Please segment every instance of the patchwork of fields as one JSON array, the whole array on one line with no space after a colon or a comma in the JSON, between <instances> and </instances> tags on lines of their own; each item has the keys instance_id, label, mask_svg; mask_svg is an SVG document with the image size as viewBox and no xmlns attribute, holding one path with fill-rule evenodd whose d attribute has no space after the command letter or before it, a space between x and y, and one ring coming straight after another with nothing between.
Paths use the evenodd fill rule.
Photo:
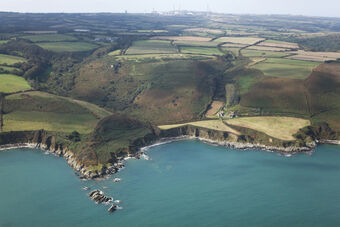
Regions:
<instances>
[{"instance_id":1,"label":"patchwork of fields","mask_svg":"<svg viewBox=\"0 0 340 227\"><path fill-rule=\"evenodd\" d=\"M241 134L231 126L256 130L271 137L285 141L294 140L293 136L299 129L312 124L326 122L339 131L340 96L338 87L340 71L337 62L323 64L324 61L336 61L340 56L340 52L312 52L305 49L294 35L318 37L324 36L328 33L309 33L299 29L285 28L285 32L280 32L244 21L242 25L232 18L224 20L218 16L207 23L177 21L171 24L166 20L154 27L153 21L145 23L141 21L131 20L123 26L112 25L110 32L106 31L108 24L90 28L78 25L67 30L58 31L58 27L50 27L49 31L22 32L4 38L0 43L2 47L14 42L19 38L41 51L36 45L48 51L43 52L52 56L46 67L41 67L40 75L47 75L39 81L36 77L28 77L24 72L35 67L25 65L33 60L19 50L0 51L0 93L11 93L29 90L33 88L43 89L55 94L61 94L79 99L63 98L43 93L26 92L6 97L3 131L20 130L35 130L43 128L47 130L68 133L75 130L83 134L91 133L100 119L106 118L114 112L130 118L158 125L162 130L187 125ZM120 143L112 144L119 149ZM217 116L218 111L225 112ZM116 133L117 139L122 135ZM126 146L130 143L124 140Z\"/></svg>"}]
</instances>

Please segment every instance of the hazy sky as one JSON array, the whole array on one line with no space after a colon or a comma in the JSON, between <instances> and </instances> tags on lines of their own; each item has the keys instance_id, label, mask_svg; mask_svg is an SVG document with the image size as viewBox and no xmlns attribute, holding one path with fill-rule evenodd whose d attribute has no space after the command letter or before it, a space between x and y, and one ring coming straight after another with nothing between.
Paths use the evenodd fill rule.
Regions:
<instances>
[{"instance_id":1,"label":"hazy sky","mask_svg":"<svg viewBox=\"0 0 340 227\"><path fill-rule=\"evenodd\" d=\"M168 11L174 9L204 11L208 8L213 12L252 14L291 14L317 16L325 16L340 17L340 0L181 0L95 0L7 0L0 3L0 11L33 12L122 12L126 10L129 12L149 12L153 10L164 11Z\"/></svg>"}]
</instances>

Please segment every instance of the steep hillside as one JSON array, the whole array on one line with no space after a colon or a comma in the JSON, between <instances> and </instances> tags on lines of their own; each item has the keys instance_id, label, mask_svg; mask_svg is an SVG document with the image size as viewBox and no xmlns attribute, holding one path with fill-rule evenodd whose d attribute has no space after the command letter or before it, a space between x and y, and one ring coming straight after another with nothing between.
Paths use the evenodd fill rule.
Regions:
<instances>
[{"instance_id":1,"label":"steep hillside","mask_svg":"<svg viewBox=\"0 0 340 227\"><path fill-rule=\"evenodd\" d=\"M142 59L138 61L130 60L120 60L114 57L107 57L84 64L75 80L74 88L71 92L72 96L92 102L111 110L113 110L134 118L150 121L154 123L170 123L187 121L199 118L208 106L214 93L215 85L215 78L221 73L225 66L224 62L217 60L203 60L197 61L190 59Z\"/></svg>"}]
</instances>

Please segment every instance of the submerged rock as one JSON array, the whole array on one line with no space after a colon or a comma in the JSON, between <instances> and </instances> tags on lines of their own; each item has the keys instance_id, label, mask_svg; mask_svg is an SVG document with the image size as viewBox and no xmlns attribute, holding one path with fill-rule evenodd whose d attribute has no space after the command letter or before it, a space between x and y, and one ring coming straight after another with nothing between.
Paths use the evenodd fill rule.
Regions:
<instances>
[{"instance_id":1,"label":"submerged rock","mask_svg":"<svg viewBox=\"0 0 340 227\"><path fill-rule=\"evenodd\" d=\"M108 212L115 212L113 211L117 210L117 205L113 205L115 204L111 205L109 209L108 208Z\"/></svg>"}]
</instances>

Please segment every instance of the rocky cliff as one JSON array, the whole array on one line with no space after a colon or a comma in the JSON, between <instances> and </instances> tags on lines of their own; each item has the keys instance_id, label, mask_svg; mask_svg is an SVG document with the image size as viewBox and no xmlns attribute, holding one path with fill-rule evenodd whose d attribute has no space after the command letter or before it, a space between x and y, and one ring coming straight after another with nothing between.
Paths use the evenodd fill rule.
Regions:
<instances>
[{"instance_id":1,"label":"rocky cliff","mask_svg":"<svg viewBox=\"0 0 340 227\"><path fill-rule=\"evenodd\" d=\"M3 148L16 146L18 147L27 146L40 148L48 151L54 154L65 158L70 166L79 173L80 177L89 178L93 178L102 177L108 174L114 173L124 166L123 161L126 157L138 157L141 155L140 148L149 145L163 139L170 139L178 137L196 138L211 143L215 143L224 146L241 149L252 148L258 148L268 150L272 150L284 152L290 152L311 151L317 144L313 141L306 140L286 141L282 141L259 132L252 130L238 128L237 130L241 132L241 136L228 132L214 130L193 126L187 125L181 127L165 130L161 130L156 127L152 128L145 134L140 134L130 141L130 145L121 150L117 153L113 152L111 154L112 158L105 162L99 162L95 168L87 163L83 155L80 159L79 153L75 153L70 149L77 149L72 141L61 139L55 134L41 130L37 131L15 132L10 132L0 133L0 149ZM78 142L83 149L87 144L86 140ZM111 142L110 140L101 140L103 144L109 146Z\"/></svg>"}]
</instances>

